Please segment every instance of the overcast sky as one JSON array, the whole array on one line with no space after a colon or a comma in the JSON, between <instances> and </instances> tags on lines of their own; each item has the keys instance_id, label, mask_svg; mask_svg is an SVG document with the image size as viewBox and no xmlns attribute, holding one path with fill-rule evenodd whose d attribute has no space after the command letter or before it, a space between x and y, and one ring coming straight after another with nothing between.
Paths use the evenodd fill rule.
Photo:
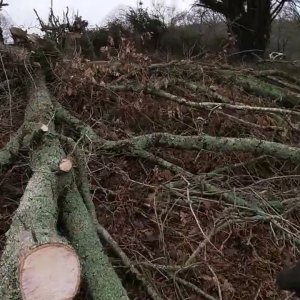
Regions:
<instances>
[{"instance_id":1,"label":"overcast sky","mask_svg":"<svg viewBox=\"0 0 300 300\"><path fill-rule=\"evenodd\" d=\"M70 12L78 10L80 15L84 18L88 20L90 24L94 25L98 24L100 25L106 17L110 15L119 8L126 6L131 6L136 7L138 0L63 0L53 0L54 11L59 15L68 5ZM28 28L36 25L36 18L33 9L35 8L43 19L46 18L49 11L51 0L7 0L8 6L3 9L4 15L8 14L16 25L20 25ZM193 2L193 0L143 0L144 6L151 5L152 1L156 1L163 2L167 5L171 6L175 6L179 9L189 8Z\"/></svg>"}]
</instances>

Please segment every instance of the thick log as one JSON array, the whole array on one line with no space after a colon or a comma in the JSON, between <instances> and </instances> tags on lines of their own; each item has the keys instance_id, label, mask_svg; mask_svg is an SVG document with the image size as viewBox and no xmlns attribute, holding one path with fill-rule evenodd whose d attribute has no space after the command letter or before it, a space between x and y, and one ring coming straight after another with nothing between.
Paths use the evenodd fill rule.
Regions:
<instances>
[{"instance_id":1,"label":"thick log","mask_svg":"<svg viewBox=\"0 0 300 300\"><path fill-rule=\"evenodd\" d=\"M176 102L176 103L190 107L198 109L205 109L209 110L214 109L219 109L226 108L241 111L250 111L257 112L274 113L300 117L300 112L295 110L284 109L275 107L261 107L246 105L237 105L229 103L225 103L219 102L220 103L212 102L199 102L189 101L188 99L170 93L163 90L157 89L155 87L147 86L139 86L111 85L106 88L115 92L124 91L140 92L142 91L145 93L150 94L154 96Z\"/></svg>"},{"instance_id":2,"label":"thick log","mask_svg":"<svg viewBox=\"0 0 300 300\"><path fill-rule=\"evenodd\" d=\"M126 300L128 299L126 291L123 287L118 277L108 259L105 253L98 236L95 225L87 208L84 203L82 198L75 184L69 191L64 201L62 201L62 222L66 230L66 234L71 243L74 247L79 255L82 259L82 269L84 278L88 284L88 289L92 299L99 300Z\"/></svg>"},{"instance_id":3,"label":"thick log","mask_svg":"<svg viewBox=\"0 0 300 300\"><path fill-rule=\"evenodd\" d=\"M84 278L87 284L89 292L93 299L99 300L118 299L128 299L127 294L102 248L95 226L78 190L74 181L74 174L71 161L63 150L59 138L55 131L54 117L56 109L53 104L49 93L41 76L36 82L30 93L30 100L25 113L22 135L22 148L30 151L30 165L33 172L13 219L7 235L6 246L0 261L0 299L13 300L28 299L32 300L73 299L79 286L80 270L80 264L82 265ZM68 241L57 232L58 215L63 215L61 231L66 232L74 249L70 246ZM59 207L62 208L63 213L59 214ZM47 123L47 128L43 125ZM58 208L58 199L60 204Z\"/></svg>"},{"instance_id":4,"label":"thick log","mask_svg":"<svg viewBox=\"0 0 300 300\"><path fill-rule=\"evenodd\" d=\"M50 96L43 81L39 80L30 92L30 100L26 110L23 131L24 137L22 146L29 150L31 159L30 164L33 174L28 183L19 206L12 219L11 227L7 233L6 245L0 261L0 299L10 299L15 300L24 299L72 299L77 292L80 276L80 264L76 253L69 245L65 238L61 237L56 231L58 214L57 200L62 190L61 180L56 171L61 160L66 156L57 137L50 134L43 135L34 145L31 139L37 137L36 133L40 130L42 124L50 124L49 128L53 131L54 126L51 121L54 110ZM68 267L57 264L67 252ZM61 276L64 270L73 270L66 276ZM45 264L53 266L45 270ZM50 284L51 280L55 285Z\"/></svg>"},{"instance_id":5,"label":"thick log","mask_svg":"<svg viewBox=\"0 0 300 300\"><path fill-rule=\"evenodd\" d=\"M19 281L23 300L44 299L44 300L63 299L73 299L76 295L76 294L80 280L80 263L76 254L72 248L66 245L59 243L51 243L42 245L31 250L25 257L21 258L19 269Z\"/></svg>"},{"instance_id":6,"label":"thick log","mask_svg":"<svg viewBox=\"0 0 300 300\"><path fill-rule=\"evenodd\" d=\"M120 299L124 300L128 299L127 294L107 257L105 253L97 232L98 222L94 205L91 198L88 179L84 165L84 155L82 151L76 147L76 143L70 138L62 137L63 142L70 148L74 150L74 157L76 165L74 169L74 173L76 180L72 188L68 189L68 194L61 203L62 218L61 222L66 231L65 233L76 250L80 257L85 257L82 261L82 269L84 278L88 284L89 292L93 299L101 300Z\"/></svg>"}]
</instances>

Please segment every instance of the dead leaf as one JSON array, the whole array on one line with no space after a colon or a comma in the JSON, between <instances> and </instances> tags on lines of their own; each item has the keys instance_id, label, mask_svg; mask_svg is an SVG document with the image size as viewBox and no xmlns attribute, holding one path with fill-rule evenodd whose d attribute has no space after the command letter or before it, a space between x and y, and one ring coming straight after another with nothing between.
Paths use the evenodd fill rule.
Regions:
<instances>
[{"instance_id":1,"label":"dead leaf","mask_svg":"<svg viewBox=\"0 0 300 300\"><path fill-rule=\"evenodd\" d=\"M70 96L73 94L73 91L71 87L68 87L67 91L67 95Z\"/></svg>"},{"instance_id":2,"label":"dead leaf","mask_svg":"<svg viewBox=\"0 0 300 300\"><path fill-rule=\"evenodd\" d=\"M91 79L92 83L96 85L97 83L96 79L93 77Z\"/></svg>"},{"instance_id":3,"label":"dead leaf","mask_svg":"<svg viewBox=\"0 0 300 300\"><path fill-rule=\"evenodd\" d=\"M170 181L173 177L172 173L168 170L164 170L160 172L159 175L158 180L161 180Z\"/></svg>"},{"instance_id":4,"label":"dead leaf","mask_svg":"<svg viewBox=\"0 0 300 300\"><path fill-rule=\"evenodd\" d=\"M235 291L235 290L231 283L226 279L225 278L223 285L223 291L226 292L234 293Z\"/></svg>"},{"instance_id":5,"label":"dead leaf","mask_svg":"<svg viewBox=\"0 0 300 300\"><path fill-rule=\"evenodd\" d=\"M183 225L184 227L186 225L188 221L187 220L187 216L189 215L181 211L180 214L180 218Z\"/></svg>"},{"instance_id":6,"label":"dead leaf","mask_svg":"<svg viewBox=\"0 0 300 300\"><path fill-rule=\"evenodd\" d=\"M156 194L155 192L153 193L148 194L146 198L145 199L145 205L148 205L146 206L151 207L155 199Z\"/></svg>"},{"instance_id":7,"label":"dead leaf","mask_svg":"<svg viewBox=\"0 0 300 300\"><path fill-rule=\"evenodd\" d=\"M143 232L145 236L145 240L151 242L157 241L159 240L159 236L152 231L148 230L147 230L143 231Z\"/></svg>"}]
</instances>

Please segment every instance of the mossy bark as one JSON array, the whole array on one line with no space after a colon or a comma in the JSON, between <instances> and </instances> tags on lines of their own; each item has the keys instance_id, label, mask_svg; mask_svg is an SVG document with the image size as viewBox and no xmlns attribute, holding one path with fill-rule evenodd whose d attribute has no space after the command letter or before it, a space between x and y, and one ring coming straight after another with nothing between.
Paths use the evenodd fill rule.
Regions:
<instances>
[{"instance_id":1,"label":"mossy bark","mask_svg":"<svg viewBox=\"0 0 300 300\"><path fill-rule=\"evenodd\" d=\"M300 94L296 93L280 87L276 85L269 83L250 75L242 75L240 74L236 75L231 72L226 71L225 73L223 70L222 75L229 80L234 82L238 86L243 88L247 92L262 98L268 98L277 102L284 107L291 108L300 104Z\"/></svg>"},{"instance_id":2,"label":"mossy bark","mask_svg":"<svg viewBox=\"0 0 300 300\"><path fill-rule=\"evenodd\" d=\"M296 163L300 163L300 149L296 147L293 147L283 144L261 140L253 138L238 138L216 137L207 135L195 136L182 136L165 133L155 133L153 134L143 135L120 141L110 141L103 144L99 147L99 150L104 150L123 151L127 150L132 151L138 149L148 149L154 146L161 147L167 147L176 149L191 150L205 150L219 152L228 152L235 151L248 152L259 155L269 155L284 160L288 160Z\"/></svg>"},{"instance_id":3,"label":"mossy bark","mask_svg":"<svg viewBox=\"0 0 300 300\"><path fill-rule=\"evenodd\" d=\"M60 142L59 136L55 131L55 113L56 109L52 102L51 97L42 76L36 77L29 94L29 102L25 114L24 122L22 128L22 139L19 146L28 151L30 158L30 166L33 172L17 210L12 220L12 224L7 234L6 246L0 261L0 299L9 300L20 300L21 298L18 280L18 264L21 255L33 247L43 244L55 242L71 244L79 255L88 289L94 300L105 299L110 300L128 299L126 292L102 248L95 226L76 186L73 171L62 175L59 171L59 164L66 155ZM62 210L63 222L62 232L68 232L69 241L57 233L57 223L60 213L60 207ZM9 157L4 161L10 161L10 149L16 149L9 144L4 157ZM42 132L40 127L44 124L48 126L48 132Z\"/></svg>"},{"instance_id":4,"label":"mossy bark","mask_svg":"<svg viewBox=\"0 0 300 300\"><path fill-rule=\"evenodd\" d=\"M53 134L49 134L42 137L40 141L34 141L28 137L35 138L35 129L39 128L40 124L51 120L51 111L53 114L53 107L45 86L41 80L37 88L33 88L30 93L30 100L25 115L23 130L24 139L22 145L28 149L31 157L30 163L33 174L29 181L22 198L19 206L12 220L11 226L9 230L6 234L7 238L5 248L0 261L0 298L17 300L21 299L18 278L18 267L20 258L33 248L39 245L50 243L61 243L65 244L68 242L56 232L56 223L58 215L57 202L59 191L59 179L55 172L60 161L65 155L59 141Z\"/></svg>"},{"instance_id":5,"label":"mossy bark","mask_svg":"<svg viewBox=\"0 0 300 300\"><path fill-rule=\"evenodd\" d=\"M89 212L85 205L81 196L75 184L69 191L63 202L61 202L62 218L63 227L66 229L66 234L71 243L81 258L83 275L88 285L89 292L93 300L107 300L128 299L126 292L121 283L118 277L114 271L105 253L97 234L96 229Z\"/></svg>"}]
</instances>

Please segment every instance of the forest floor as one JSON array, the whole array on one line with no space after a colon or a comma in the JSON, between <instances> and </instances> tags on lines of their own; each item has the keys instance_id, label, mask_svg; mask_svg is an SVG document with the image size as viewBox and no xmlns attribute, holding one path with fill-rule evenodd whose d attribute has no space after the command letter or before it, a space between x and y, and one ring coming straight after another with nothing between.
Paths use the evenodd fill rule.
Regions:
<instances>
[{"instance_id":1,"label":"forest floor","mask_svg":"<svg viewBox=\"0 0 300 300\"><path fill-rule=\"evenodd\" d=\"M233 151L189 150L160 147L149 148L156 158L151 161L126 153L94 152L92 145L85 153L85 164L89 174L90 186L99 221L108 231L137 268L163 299L282 299L288 295L278 290L275 284L276 276L283 266L296 261L300 258L297 242L299 238L299 219L300 171L297 163L250 151ZM265 140L295 147L299 146L300 130L294 125L298 122L289 116L268 111L250 111L246 106L283 108L282 103L250 91L233 79L267 69L276 69L280 64L243 65L234 67L212 60L176 62L149 67L146 57L134 56L135 60L120 64L112 62L95 64L78 58L53 67L54 78L49 81L49 87L59 102L75 116L92 127L101 138L114 141L160 132L184 136L200 136L204 134L215 137ZM0 249L5 246L5 233L9 228L11 217L17 207L31 173L25 157L21 155L17 164L0 178ZM9 140L10 136L22 124L25 102L21 84L9 91L5 89L1 91L0 106L0 149ZM143 287L130 271L122 266L122 262L107 245L107 251L128 292L131 299L151 299ZM192 107L178 102L176 98L185 99L188 103L217 102L215 97L221 97L222 101L245 108L238 109L216 105L209 108ZM228 202L223 195L227 193L246 199L263 210L264 215L256 214L251 208ZM277 73L277 82L266 76L261 79L278 87L283 79ZM169 94L164 97L142 88L150 85L158 91L164 91ZM218 187L218 191L208 192L203 186L205 182ZM298 94L296 83L289 82L292 96ZM168 169L156 160L158 156L171 164ZM300 67L291 65L287 73L298 72ZM72 128L61 128L72 136ZM168 95L177 95L172 100ZM83 295L77 299L88 299Z\"/></svg>"}]
</instances>

